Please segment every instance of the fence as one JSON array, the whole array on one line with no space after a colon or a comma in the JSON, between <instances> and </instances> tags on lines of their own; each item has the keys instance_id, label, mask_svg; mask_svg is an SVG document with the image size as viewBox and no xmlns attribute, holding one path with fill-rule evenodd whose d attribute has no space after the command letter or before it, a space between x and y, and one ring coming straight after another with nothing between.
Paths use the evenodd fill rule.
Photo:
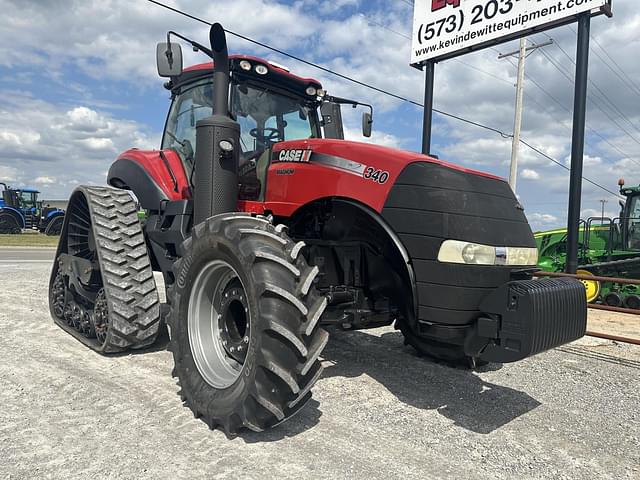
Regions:
<instances>
[{"instance_id":1,"label":"fence","mask_svg":"<svg viewBox=\"0 0 640 480\"><path fill-rule=\"evenodd\" d=\"M616 284L640 285L640 280L588 275L571 274L555 272L545 272L541 271L535 273L534 276L539 277L569 277L581 280L618 283ZM601 332L587 331L585 335L631 344L640 345L640 338L634 338L612 335ZM589 303L588 308L600 310L631 314L636 315L640 315L640 309L634 309Z\"/></svg>"}]
</instances>

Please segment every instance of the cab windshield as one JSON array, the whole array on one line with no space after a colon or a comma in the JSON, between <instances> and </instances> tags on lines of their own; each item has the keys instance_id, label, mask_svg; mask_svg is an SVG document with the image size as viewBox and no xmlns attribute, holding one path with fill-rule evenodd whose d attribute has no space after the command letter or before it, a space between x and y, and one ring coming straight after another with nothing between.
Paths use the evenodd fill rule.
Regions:
<instances>
[{"instance_id":1,"label":"cab windshield","mask_svg":"<svg viewBox=\"0 0 640 480\"><path fill-rule=\"evenodd\" d=\"M315 105L308 100L247 82L234 80L231 87L231 112L241 127L240 145L241 149L239 170L242 184L244 176L259 176L266 173L268 162L268 153L273 144L282 141L299 139L316 138L320 136L319 124ZM212 115L213 86L211 79L196 83L184 89L174 98L167 121L162 143L162 149L176 149L184 164L187 175L191 175L195 158L196 138L196 124L198 120ZM264 178L258 178L258 190L263 183ZM246 178L249 183L252 178Z\"/></svg>"},{"instance_id":2,"label":"cab windshield","mask_svg":"<svg viewBox=\"0 0 640 480\"><path fill-rule=\"evenodd\" d=\"M630 198L630 202L628 213L629 218L627 220L628 229L627 248L636 250L640 250L640 195L636 195Z\"/></svg>"},{"instance_id":3,"label":"cab windshield","mask_svg":"<svg viewBox=\"0 0 640 480\"><path fill-rule=\"evenodd\" d=\"M21 191L19 195L20 203L22 208L27 208L29 209L37 207L37 196L36 192L29 192Z\"/></svg>"}]
</instances>

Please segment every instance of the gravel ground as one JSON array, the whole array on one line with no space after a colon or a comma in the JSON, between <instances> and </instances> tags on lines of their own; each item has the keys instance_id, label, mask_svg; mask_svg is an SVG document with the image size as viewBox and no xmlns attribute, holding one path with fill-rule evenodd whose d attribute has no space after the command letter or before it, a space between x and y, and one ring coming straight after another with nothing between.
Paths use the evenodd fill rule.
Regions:
<instances>
[{"instance_id":1,"label":"gravel ground","mask_svg":"<svg viewBox=\"0 0 640 480\"><path fill-rule=\"evenodd\" d=\"M104 357L94 353L52 323L45 300L50 261L35 259L23 263L0 252L0 272L4 285L0 292L0 436L0 478L280 478L435 478L439 479L588 478L640 478L640 348L588 338L515 364L491 366L478 373L453 368L416 357L397 332L387 328L363 332L334 332L324 355L325 373L316 386L313 401L294 419L268 432L227 439L221 431L211 431L182 406L171 374L172 356L161 347L133 355Z\"/></svg>"}]
</instances>

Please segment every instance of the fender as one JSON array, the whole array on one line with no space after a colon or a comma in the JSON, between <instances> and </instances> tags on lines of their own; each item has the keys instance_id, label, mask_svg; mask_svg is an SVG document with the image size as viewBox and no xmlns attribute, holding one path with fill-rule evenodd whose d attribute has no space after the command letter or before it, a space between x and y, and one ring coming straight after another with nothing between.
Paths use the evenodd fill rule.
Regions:
<instances>
[{"instance_id":1,"label":"fender","mask_svg":"<svg viewBox=\"0 0 640 480\"><path fill-rule=\"evenodd\" d=\"M7 207L5 206L0 208L0 212L3 211L7 211L13 215L16 219L17 220L20 227L21 228L26 228L26 224L24 216L20 211L12 207Z\"/></svg>"},{"instance_id":2,"label":"fender","mask_svg":"<svg viewBox=\"0 0 640 480\"><path fill-rule=\"evenodd\" d=\"M355 221L357 216L362 216L371 226L371 234L376 240L380 240L380 245L384 245L383 236L388 239L392 249L385 253L385 258L394 266L394 270L403 278L407 287L411 292L411 298L406 303L406 312L413 315L412 322L417 317L418 307L415 275L408 251L396 233L381 215L368 206L350 198L331 197L320 199L304 205L294 212L287 223L293 224L304 216L304 212L326 202L344 213L344 207L350 209L348 221ZM406 298L408 293L404 288L401 296Z\"/></svg>"},{"instance_id":3,"label":"fender","mask_svg":"<svg viewBox=\"0 0 640 480\"><path fill-rule=\"evenodd\" d=\"M65 212L63 210L57 209L52 211L47 214L47 220L51 220L55 217L62 216L64 216Z\"/></svg>"},{"instance_id":4,"label":"fender","mask_svg":"<svg viewBox=\"0 0 640 480\"><path fill-rule=\"evenodd\" d=\"M409 254L407 250L397 234L381 215L364 205L350 199L339 198L334 201L346 204L358 209L385 232L402 258L403 264L402 270L406 273L411 289L414 318L417 318L418 308L418 297L417 295L415 275Z\"/></svg>"},{"instance_id":5,"label":"fender","mask_svg":"<svg viewBox=\"0 0 640 480\"><path fill-rule=\"evenodd\" d=\"M112 165L108 174L108 184L114 187L132 191L139 200L142 208L150 210L160 210L163 202L187 199L191 198L191 192L188 179L179 156L174 150L150 151L132 149L122 153Z\"/></svg>"}]
</instances>

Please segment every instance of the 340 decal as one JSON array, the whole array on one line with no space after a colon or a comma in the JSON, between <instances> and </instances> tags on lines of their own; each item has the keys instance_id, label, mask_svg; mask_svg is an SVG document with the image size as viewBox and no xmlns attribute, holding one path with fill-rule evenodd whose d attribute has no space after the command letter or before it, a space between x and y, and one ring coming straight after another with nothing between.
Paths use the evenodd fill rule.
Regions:
<instances>
[{"instance_id":1,"label":"340 decal","mask_svg":"<svg viewBox=\"0 0 640 480\"><path fill-rule=\"evenodd\" d=\"M387 182L389 178L389 172L378 169L371 167L367 167L364 171L363 178L373 181L380 184L383 184Z\"/></svg>"}]
</instances>

